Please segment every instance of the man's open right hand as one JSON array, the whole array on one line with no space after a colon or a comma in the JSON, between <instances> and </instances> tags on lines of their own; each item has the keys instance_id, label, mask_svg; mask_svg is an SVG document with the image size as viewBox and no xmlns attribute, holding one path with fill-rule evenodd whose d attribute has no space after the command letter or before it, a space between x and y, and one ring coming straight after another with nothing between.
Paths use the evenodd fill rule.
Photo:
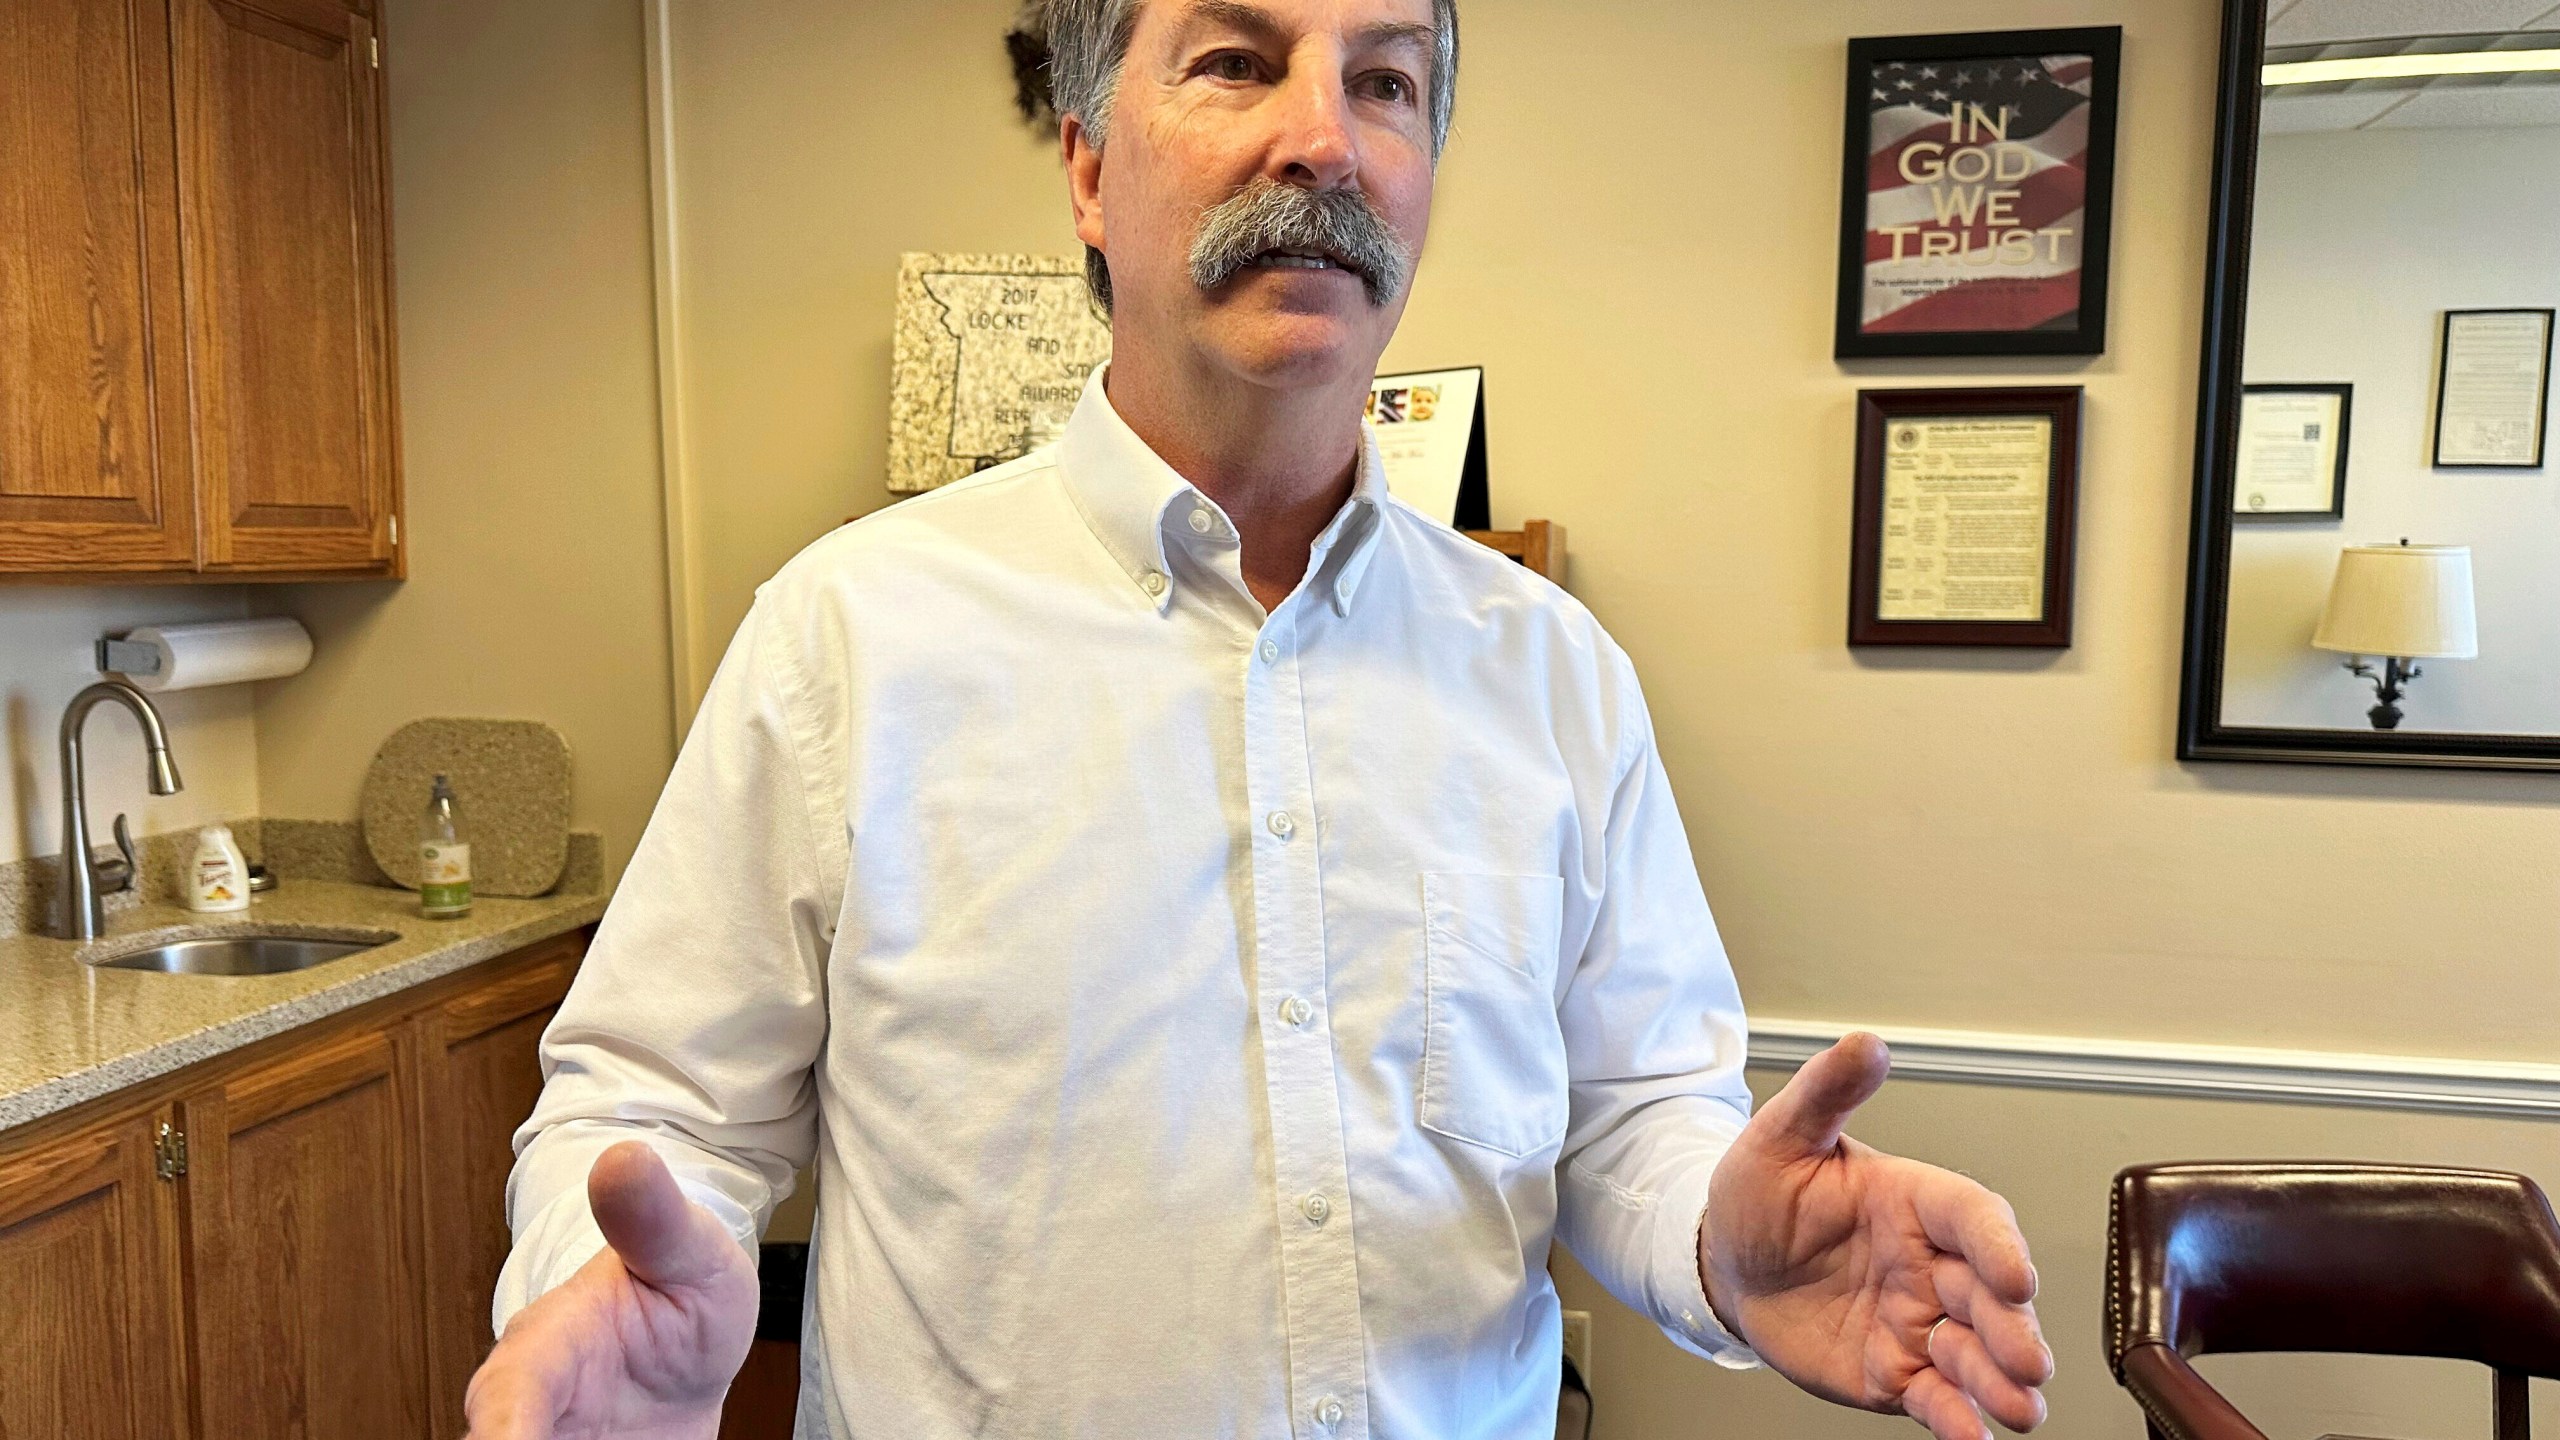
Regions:
<instances>
[{"instance_id":1,"label":"man's open right hand","mask_svg":"<svg viewBox=\"0 0 2560 1440\"><path fill-rule=\"evenodd\" d=\"M466 1401L471 1440L581 1440L585 1437L641 1437L645 1440L713 1440L723 1400L752 1343L759 1301L758 1280L750 1256L712 1214L686 1199L660 1159L642 1142L615 1145L598 1158L587 1179L590 1204L608 1245L572 1277L519 1312L470 1383Z\"/></svg>"}]
</instances>

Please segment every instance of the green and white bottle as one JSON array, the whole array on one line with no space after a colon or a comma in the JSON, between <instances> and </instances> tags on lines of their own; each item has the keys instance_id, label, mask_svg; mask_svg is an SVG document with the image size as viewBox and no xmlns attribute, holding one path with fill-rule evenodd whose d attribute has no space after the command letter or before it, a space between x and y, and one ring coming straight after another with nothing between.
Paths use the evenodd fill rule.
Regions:
<instances>
[{"instance_id":1,"label":"green and white bottle","mask_svg":"<svg viewBox=\"0 0 2560 1440\"><path fill-rule=\"evenodd\" d=\"M466 917L472 905L470 847L447 775L439 773L434 778L430 799L424 814L420 835L421 881L420 891L421 915L432 920Z\"/></svg>"}]
</instances>

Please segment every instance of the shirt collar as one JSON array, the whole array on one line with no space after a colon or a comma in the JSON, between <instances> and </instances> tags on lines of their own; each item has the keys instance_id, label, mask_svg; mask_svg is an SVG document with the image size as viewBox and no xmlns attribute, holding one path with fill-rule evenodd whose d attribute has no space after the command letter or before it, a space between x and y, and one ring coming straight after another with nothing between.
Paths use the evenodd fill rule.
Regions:
<instances>
[{"instance_id":1,"label":"shirt collar","mask_svg":"<svg viewBox=\"0 0 2560 1440\"><path fill-rule=\"evenodd\" d=\"M1093 370L1060 438L1059 463L1069 494L1099 542L1159 615L1169 610L1174 585L1165 550L1166 524L1184 521L1192 505L1208 506L1221 526L1228 524L1222 510L1157 455L1116 413L1104 390L1107 362ZM1337 614L1345 614L1374 555L1387 488L1376 436L1364 423L1362 452L1349 499L1313 541L1309 563L1310 583L1322 583Z\"/></svg>"}]
</instances>

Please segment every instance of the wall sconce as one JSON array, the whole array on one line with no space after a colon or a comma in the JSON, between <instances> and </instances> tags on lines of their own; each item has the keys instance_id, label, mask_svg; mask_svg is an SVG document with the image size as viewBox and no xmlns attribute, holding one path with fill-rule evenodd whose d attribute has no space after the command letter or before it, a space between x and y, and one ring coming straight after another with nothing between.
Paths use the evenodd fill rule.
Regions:
<instances>
[{"instance_id":1,"label":"wall sconce","mask_svg":"<svg viewBox=\"0 0 2560 1440\"><path fill-rule=\"evenodd\" d=\"M2373 681L2378 702L2367 713L2375 730L2395 730L2403 717L2398 704L2406 684L2423 673L2412 661L2423 658L2476 658L2478 650L2470 547L2411 544L2405 539L2398 545L2354 545L2342 549L2333 585L2311 644L2317 648L2349 654L2344 669ZM2383 659L2379 672L2364 657Z\"/></svg>"}]
</instances>

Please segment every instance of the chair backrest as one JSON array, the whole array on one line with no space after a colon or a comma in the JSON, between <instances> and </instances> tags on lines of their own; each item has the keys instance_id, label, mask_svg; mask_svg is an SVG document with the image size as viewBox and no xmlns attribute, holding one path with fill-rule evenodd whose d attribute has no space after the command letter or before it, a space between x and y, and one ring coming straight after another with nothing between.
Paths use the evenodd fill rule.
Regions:
<instances>
[{"instance_id":1,"label":"chair backrest","mask_svg":"<svg viewBox=\"0 0 2560 1440\"><path fill-rule=\"evenodd\" d=\"M2429 1356L2474 1360L2506 1373L2560 1378L2560 1228L2543 1193L2529 1178L2503 1172L2321 1162L2216 1162L2134 1167L2116 1177L2110 1216L2107 1317L2109 1363L2121 1382L2125 1353L2147 1343L2166 1345L2181 1355L2281 1350Z\"/></svg>"}]
</instances>

